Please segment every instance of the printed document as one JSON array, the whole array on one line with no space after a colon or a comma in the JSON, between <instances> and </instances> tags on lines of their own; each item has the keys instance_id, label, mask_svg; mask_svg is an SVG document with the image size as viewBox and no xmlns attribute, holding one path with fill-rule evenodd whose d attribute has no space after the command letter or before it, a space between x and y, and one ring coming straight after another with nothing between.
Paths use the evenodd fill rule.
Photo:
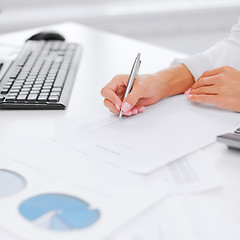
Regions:
<instances>
[{"instance_id":1,"label":"printed document","mask_svg":"<svg viewBox=\"0 0 240 240\"><path fill-rule=\"evenodd\" d=\"M120 119L116 116L108 116L101 119L97 118L81 124L81 119L79 119L79 126L69 130L56 136L55 140L64 143L73 148L104 161L122 168L139 173L148 173L173 161L183 156L201 148L215 141L217 135L233 130L240 125L240 114L220 109L209 105L196 104L189 102L183 95L179 95L165 99L150 107L143 113L133 116Z\"/></svg>"}]
</instances>

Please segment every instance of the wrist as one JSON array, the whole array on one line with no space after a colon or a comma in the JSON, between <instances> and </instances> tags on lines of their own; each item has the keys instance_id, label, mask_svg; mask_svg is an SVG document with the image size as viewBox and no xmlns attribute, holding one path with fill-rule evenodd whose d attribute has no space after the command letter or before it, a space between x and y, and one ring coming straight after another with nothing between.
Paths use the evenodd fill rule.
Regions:
<instances>
[{"instance_id":1,"label":"wrist","mask_svg":"<svg viewBox=\"0 0 240 240\"><path fill-rule=\"evenodd\" d=\"M161 93L161 98L163 98L171 96L182 93L189 89L194 83L194 78L193 76L186 66L182 64L178 64L176 65L158 72L156 74L161 83L160 85L161 85L159 89Z\"/></svg>"}]
</instances>

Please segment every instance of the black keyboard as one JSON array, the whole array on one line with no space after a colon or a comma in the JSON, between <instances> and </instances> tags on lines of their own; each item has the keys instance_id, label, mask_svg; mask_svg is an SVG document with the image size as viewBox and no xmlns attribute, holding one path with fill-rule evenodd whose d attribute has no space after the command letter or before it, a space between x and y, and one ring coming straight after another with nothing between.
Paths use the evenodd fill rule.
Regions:
<instances>
[{"instance_id":1,"label":"black keyboard","mask_svg":"<svg viewBox=\"0 0 240 240\"><path fill-rule=\"evenodd\" d=\"M63 41L32 41L28 40L25 44L15 61L11 65L3 77L0 83L0 108L5 109L65 109L71 94L71 90L74 82L75 77L78 67L81 54L81 47L77 44L71 43L67 43Z\"/></svg>"}]
</instances>

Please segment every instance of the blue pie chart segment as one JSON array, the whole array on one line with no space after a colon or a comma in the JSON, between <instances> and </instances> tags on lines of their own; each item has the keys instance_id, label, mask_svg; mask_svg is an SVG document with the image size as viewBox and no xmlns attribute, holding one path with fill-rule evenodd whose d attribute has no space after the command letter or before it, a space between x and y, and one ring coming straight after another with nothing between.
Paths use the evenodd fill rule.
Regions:
<instances>
[{"instance_id":1,"label":"blue pie chart segment","mask_svg":"<svg viewBox=\"0 0 240 240\"><path fill-rule=\"evenodd\" d=\"M18 193L19 192L23 190L26 186L26 180L20 175L12 171L11 171L4 169L0 169L0 198L8 197Z\"/></svg>"},{"instance_id":2,"label":"blue pie chart segment","mask_svg":"<svg viewBox=\"0 0 240 240\"><path fill-rule=\"evenodd\" d=\"M71 196L59 194L44 194L35 196L24 201L19 207L19 211L22 216L36 225L40 227L49 229L57 231L66 231L76 229L81 229L86 228L94 224L100 217L100 211L96 209L91 209L87 203L80 199Z\"/></svg>"}]
</instances>

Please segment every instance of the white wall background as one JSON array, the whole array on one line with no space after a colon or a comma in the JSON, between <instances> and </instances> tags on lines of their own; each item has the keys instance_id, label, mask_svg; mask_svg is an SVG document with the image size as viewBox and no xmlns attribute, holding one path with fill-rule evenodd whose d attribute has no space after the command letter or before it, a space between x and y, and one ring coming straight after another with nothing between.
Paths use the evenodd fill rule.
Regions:
<instances>
[{"instance_id":1,"label":"white wall background","mask_svg":"<svg viewBox=\"0 0 240 240\"><path fill-rule=\"evenodd\" d=\"M228 35L232 25L236 23L240 13L240 0L230 0L137 0L66 0L1 0L0 5L2 9L2 13L0 16L0 33L1 33L50 24L66 21L76 21L100 29L113 32L146 41L173 49L192 54L203 50L209 47L217 41Z\"/></svg>"}]
</instances>

